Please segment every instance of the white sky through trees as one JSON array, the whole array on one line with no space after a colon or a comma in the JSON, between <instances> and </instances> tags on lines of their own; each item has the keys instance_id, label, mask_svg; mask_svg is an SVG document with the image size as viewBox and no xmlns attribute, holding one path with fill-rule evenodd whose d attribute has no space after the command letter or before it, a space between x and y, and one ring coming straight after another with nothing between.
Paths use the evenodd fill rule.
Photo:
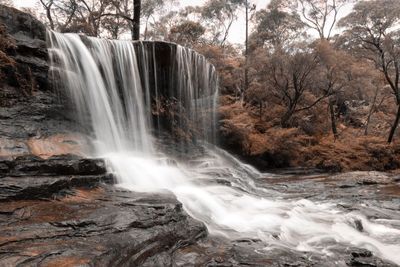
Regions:
<instances>
[{"instance_id":1,"label":"white sky through trees","mask_svg":"<svg viewBox=\"0 0 400 267\"><path fill-rule=\"evenodd\" d=\"M238 43L243 44L245 39L245 16L244 12L240 14L238 19L232 26L231 30L229 34L228 39L231 43ZM30 8L34 7L38 0L13 0L14 4L17 8L30 7ZM207 0L179 0L180 7L201 5ZM261 9L266 7L270 0L249 0L250 3L256 5L257 9Z\"/></svg>"}]
</instances>

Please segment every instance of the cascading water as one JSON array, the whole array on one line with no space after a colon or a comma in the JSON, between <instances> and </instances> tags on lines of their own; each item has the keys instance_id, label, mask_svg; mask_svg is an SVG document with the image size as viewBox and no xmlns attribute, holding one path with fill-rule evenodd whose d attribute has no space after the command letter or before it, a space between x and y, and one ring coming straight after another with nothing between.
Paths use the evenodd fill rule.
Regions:
<instances>
[{"instance_id":1,"label":"cascading water","mask_svg":"<svg viewBox=\"0 0 400 267\"><path fill-rule=\"evenodd\" d=\"M82 120L89 118L94 133L96 153L108 159L110 164L110 169L116 173L120 186L131 190L146 191L171 190L183 204L188 213L206 224L211 234L220 234L232 239L247 237L264 240L266 249L277 246L304 251L310 251L332 256L332 244L350 245L371 250L378 255L400 265L400 230L394 226L397 222L378 223L369 221L361 213L340 211L333 203L318 203L303 199L288 200L283 193L256 187L254 181L261 176L255 169L238 161L227 153L218 149L204 146L204 153L197 157L189 153L185 161L174 161L156 147L153 124L161 128L160 115L153 121L152 115L165 111L166 106L171 109L168 123L175 124L175 128L186 131L180 132L180 139L215 141L214 133L217 79L214 69L204 58L193 51L179 46L171 45L169 51L164 51L154 43L133 43L126 41L112 41L84 37L74 34L61 34L49 31L49 50L53 64L53 72L59 76L62 84L70 94ZM362 233L353 225L356 220L362 222L363 229ZM187 146L182 141L179 146Z\"/></svg>"}]
</instances>

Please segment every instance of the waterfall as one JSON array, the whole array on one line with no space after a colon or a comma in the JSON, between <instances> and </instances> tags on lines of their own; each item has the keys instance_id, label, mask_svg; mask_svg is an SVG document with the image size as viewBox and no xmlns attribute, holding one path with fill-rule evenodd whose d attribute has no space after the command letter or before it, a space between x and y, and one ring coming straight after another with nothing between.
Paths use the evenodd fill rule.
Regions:
<instances>
[{"instance_id":1,"label":"waterfall","mask_svg":"<svg viewBox=\"0 0 400 267\"><path fill-rule=\"evenodd\" d=\"M68 34L48 32L50 58L52 62L52 73L62 87L69 94L81 123L90 127L93 134L96 155L108 159L110 170L117 175L118 186L132 190L158 192L168 190L175 194L189 214L205 223L210 233L232 239L239 238L257 238L263 241L266 249L280 247L318 253L334 258L335 244L339 246L354 246L368 249L380 256L400 265L400 246L396 241L400 240L400 230L390 224L382 224L370 221L361 213L339 210L334 203L314 202L304 199L290 199L284 193L257 187L255 181L263 176L250 166L242 163L224 151L207 145L216 141L215 134L218 80L214 68L204 57L189 49L177 45L155 42L145 42L113 41ZM178 140L178 151L188 150L191 142L203 148L199 156L195 150L189 150L182 159L159 148L157 140L174 137ZM364 229L361 233L353 224L357 221L361 221ZM173 137L166 137L161 134L168 129Z\"/></svg>"},{"instance_id":2,"label":"waterfall","mask_svg":"<svg viewBox=\"0 0 400 267\"><path fill-rule=\"evenodd\" d=\"M79 114L79 118L84 120L85 115L89 114L97 144L97 153L113 152L131 150L147 153L152 152L152 143L150 139L149 126L138 70L135 51L133 45L127 42L113 42L88 37L85 41L89 43L91 47L87 47L77 34L64 35L56 33L50 33L49 38L52 45L48 50L53 64L52 70L57 72L71 96ZM61 70L57 65L63 66Z\"/></svg>"}]
</instances>

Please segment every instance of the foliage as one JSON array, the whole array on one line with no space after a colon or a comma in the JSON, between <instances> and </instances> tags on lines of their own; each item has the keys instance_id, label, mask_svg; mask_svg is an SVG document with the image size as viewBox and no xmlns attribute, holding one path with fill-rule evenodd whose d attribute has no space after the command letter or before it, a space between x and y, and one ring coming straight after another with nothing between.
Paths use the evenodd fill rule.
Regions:
<instances>
[{"instance_id":1,"label":"foliage","mask_svg":"<svg viewBox=\"0 0 400 267\"><path fill-rule=\"evenodd\" d=\"M200 39L205 32L205 29L200 23L187 20L188 21L182 21L180 24L176 25L170 29L170 33L169 40L188 46L196 42L199 42Z\"/></svg>"},{"instance_id":2,"label":"foliage","mask_svg":"<svg viewBox=\"0 0 400 267\"><path fill-rule=\"evenodd\" d=\"M304 26L298 14L289 13L281 9L277 6L276 1L272 1L266 10L264 9L257 12L256 17L256 29L251 37L252 41L252 50L267 45L271 49L282 49L289 46L303 35L305 35Z\"/></svg>"},{"instance_id":3,"label":"foliage","mask_svg":"<svg viewBox=\"0 0 400 267\"><path fill-rule=\"evenodd\" d=\"M373 1L360 2L355 5L352 12L339 23L348 30L346 32L350 37L354 49L359 50L359 55L372 61L378 69L382 72L394 95L398 108L398 110L388 138L388 142L392 141L394 135L400 120L400 89L399 85L400 75L400 32L398 28L400 25L400 2L395 0L386 0L380 1L377 0Z\"/></svg>"},{"instance_id":4,"label":"foliage","mask_svg":"<svg viewBox=\"0 0 400 267\"><path fill-rule=\"evenodd\" d=\"M211 44L218 44L223 45L226 41L233 22L238 17L237 13L239 9L245 5L245 0L208 0L205 4L201 11L201 15L205 23L211 34Z\"/></svg>"},{"instance_id":5,"label":"foliage","mask_svg":"<svg viewBox=\"0 0 400 267\"><path fill-rule=\"evenodd\" d=\"M341 9L347 4L353 2L353 0L288 0L284 1L280 0L281 4L287 7L292 10L292 12L299 14L305 26L310 29L317 32L320 39L324 39L329 40L333 32L333 30L336 25L338 19L338 15Z\"/></svg>"},{"instance_id":6,"label":"foliage","mask_svg":"<svg viewBox=\"0 0 400 267\"><path fill-rule=\"evenodd\" d=\"M394 139L400 119L400 2L396 0L271 0L266 7L255 7L252 0L206 0L203 5L179 7L179 1L141 0L142 38L150 40L165 40L188 46L205 55L217 68L220 78L221 92L228 105L240 120L251 120L255 128L260 129L256 133L242 128L239 119L230 119L232 124L229 129L239 129L241 137L244 141L243 150L249 149L253 140L253 146L263 145L265 137L290 145L274 135L295 139L296 154L301 155L301 147L310 142L334 136L336 142L349 142L351 134L357 139L355 132L381 138L389 132L388 142ZM124 38L133 28L133 0L40 0L49 26L62 32L79 32L101 37ZM246 9L250 9L250 37L246 46L228 43L232 30L237 25L245 30L245 25L235 24ZM345 7L352 8L350 13L343 18ZM244 117L243 112L249 113Z\"/></svg>"},{"instance_id":7,"label":"foliage","mask_svg":"<svg viewBox=\"0 0 400 267\"><path fill-rule=\"evenodd\" d=\"M12 0L0 0L0 5L5 5L6 6L13 7L14 5Z\"/></svg>"}]
</instances>

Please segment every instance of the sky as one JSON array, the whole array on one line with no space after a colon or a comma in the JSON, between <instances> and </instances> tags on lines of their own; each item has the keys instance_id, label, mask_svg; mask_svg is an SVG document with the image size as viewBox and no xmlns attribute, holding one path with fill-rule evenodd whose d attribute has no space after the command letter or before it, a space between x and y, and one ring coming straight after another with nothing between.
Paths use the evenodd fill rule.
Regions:
<instances>
[{"instance_id":1,"label":"sky","mask_svg":"<svg viewBox=\"0 0 400 267\"><path fill-rule=\"evenodd\" d=\"M231 43L236 43L243 44L245 39L245 15L243 11L243 14L239 14L238 20L232 25L231 30L229 34L228 39ZM14 4L17 8L30 7L34 7L38 0L13 0ZM181 7L188 6L193 5L191 6L201 5L207 0L180 0L179 3ZM266 7L270 0L249 0L250 3L256 5L257 9L261 9Z\"/></svg>"}]
</instances>

